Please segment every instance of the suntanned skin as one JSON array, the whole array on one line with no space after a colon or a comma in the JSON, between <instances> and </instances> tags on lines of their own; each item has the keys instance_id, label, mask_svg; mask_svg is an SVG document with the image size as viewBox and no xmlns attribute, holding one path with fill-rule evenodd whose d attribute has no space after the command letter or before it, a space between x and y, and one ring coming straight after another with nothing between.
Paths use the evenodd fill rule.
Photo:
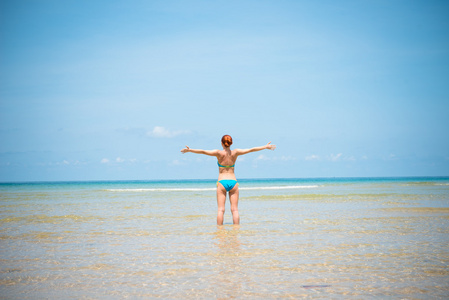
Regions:
<instances>
[{"instance_id":1,"label":"suntanned skin","mask_svg":"<svg viewBox=\"0 0 449 300\"><path fill-rule=\"evenodd\" d=\"M232 150L222 143L222 150L214 150L192 149L187 146L181 150L182 154L189 152L197 154L200 154L217 157L218 163L225 166L229 166L234 165L238 157L249 153L268 149L273 150L277 147L270 142L264 146L257 147L246 149L236 149ZM217 204L218 208L217 215L217 225L223 225L226 197L227 191L221 184L217 184ZM240 224L240 219L238 210L239 190L238 183L233 189L229 191L229 197L231 205L231 210L234 224ZM218 181L223 180L236 180L234 172L234 167L228 168L221 168L220 166L219 171Z\"/></svg>"}]
</instances>

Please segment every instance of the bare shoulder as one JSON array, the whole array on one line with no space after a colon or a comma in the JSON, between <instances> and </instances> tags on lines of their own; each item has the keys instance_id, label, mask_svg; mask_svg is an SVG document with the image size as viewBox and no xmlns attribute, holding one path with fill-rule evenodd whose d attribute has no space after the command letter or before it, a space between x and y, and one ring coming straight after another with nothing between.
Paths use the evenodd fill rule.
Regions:
<instances>
[{"instance_id":1,"label":"bare shoulder","mask_svg":"<svg viewBox=\"0 0 449 300\"><path fill-rule=\"evenodd\" d=\"M222 157L226 155L224 154L226 154L224 150L216 150L216 156L218 157Z\"/></svg>"},{"instance_id":2,"label":"bare shoulder","mask_svg":"<svg viewBox=\"0 0 449 300\"><path fill-rule=\"evenodd\" d=\"M219 156L221 151L217 149L213 150L211 150L210 153L214 156Z\"/></svg>"},{"instance_id":3,"label":"bare shoulder","mask_svg":"<svg viewBox=\"0 0 449 300\"><path fill-rule=\"evenodd\" d=\"M232 150L232 155L235 156L236 156L240 155L244 153L244 149L236 149Z\"/></svg>"}]
</instances>

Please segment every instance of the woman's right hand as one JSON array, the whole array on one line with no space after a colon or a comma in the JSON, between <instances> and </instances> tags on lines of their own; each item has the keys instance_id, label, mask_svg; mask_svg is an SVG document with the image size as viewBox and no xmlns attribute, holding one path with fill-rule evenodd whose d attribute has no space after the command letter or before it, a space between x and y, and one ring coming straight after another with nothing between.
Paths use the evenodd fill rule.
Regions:
<instances>
[{"instance_id":1,"label":"woman's right hand","mask_svg":"<svg viewBox=\"0 0 449 300\"><path fill-rule=\"evenodd\" d=\"M270 142L266 145L266 149L275 150L276 149L276 145L271 145L271 142Z\"/></svg>"}]
</instances>

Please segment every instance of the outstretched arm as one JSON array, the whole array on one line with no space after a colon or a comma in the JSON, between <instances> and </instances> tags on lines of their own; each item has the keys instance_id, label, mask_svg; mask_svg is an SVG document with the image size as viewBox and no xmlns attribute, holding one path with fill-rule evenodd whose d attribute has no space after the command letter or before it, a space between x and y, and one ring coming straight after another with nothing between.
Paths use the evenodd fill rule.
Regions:
<instances>
[{"instance_id":1,"label":"outstretched arm","mask_svg":"<svg viewBox=\"0 0 449 300\"><path fill-rule=\"evenodd\" d=\"M202 154L212 156L217 156L218 154L218 150L210 150L194 149L190 149L187 145L186 148L182 149L181 151L183 154L189 152L198 154Z\"/></svg>"},{"instance_id":2,"label":"outstretched arm","mask_svg":"<svg viewBox=\"0 0 449 300\"><path fill-rule=\"evenodd\" d=\"M271 145L271 142L268 143L268 144L264 146L256 147L248 149L236 149L237 153L237 155L242 155L247 154L253 152L259 151L267 149L273 150L277 147L275 145Z\"/></svg>"}]
</instances>

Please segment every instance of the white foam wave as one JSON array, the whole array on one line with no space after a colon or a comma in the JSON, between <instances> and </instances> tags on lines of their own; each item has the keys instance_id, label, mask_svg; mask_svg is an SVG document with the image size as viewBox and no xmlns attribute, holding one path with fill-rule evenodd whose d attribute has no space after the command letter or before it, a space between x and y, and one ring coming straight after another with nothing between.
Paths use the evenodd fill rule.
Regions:
<instances>
[{"instance_id":1,"label":"white foam wave","mask_svg":"<svg viewBox=\"0 0 449 300\"><path fill-rule=\"evenodd\" d=\"M105 191L114 192L181 192L185 191L189 192L200 191L214 191L217 189L215 188L151 188L129 189L108 189ZM315 188L319 185L302 185L300 186L271 186L249 187L240 187L240 190L274 190L295 189L300 189Z\"/></svg>"},{"instance_id":2,"label":"white foam wave","mask_svg":"<svg viewBox=\"0 0 449 300\"><path fill-rule=\"evenodd\" d=\"M216 189L214 188L147 188L145 189L108 189L105 191L116 192L158 192L177 191L213 191Z\"/></svg>"},{"instance_id":3,"label":"white foam wave","mask_svg":"<svg viewBox=\"0 0 449 300\"><path fill-rule=\"evenodd\" d=\"M273 186L255 187L243 187L240 189L245 190L274 190L293 189L300 189L315 188L319 186L317 185L311 185L307 186Z\"/></svg>"}]
</instances>

